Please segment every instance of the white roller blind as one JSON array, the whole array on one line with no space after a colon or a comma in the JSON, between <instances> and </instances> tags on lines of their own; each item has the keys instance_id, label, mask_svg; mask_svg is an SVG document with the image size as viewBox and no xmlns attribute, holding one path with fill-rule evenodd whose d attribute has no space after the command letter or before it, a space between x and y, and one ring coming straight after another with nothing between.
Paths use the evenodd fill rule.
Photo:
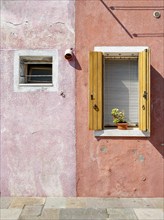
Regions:
<instances>
[{"instance_id":1,"label":"white roller blind","mask_svg":"<svg viewBox=\"0 0 164 220\"><path fill-rule=\"evenodd\" d=\"M126 119L129 123L133 124L137 124L138 122L138 107L139 103L138 88L139 85L138 80L138 60L136 59L105 59L104 70L104 126L113 125L113 119L111 115L111 110L114 108L118 108L125 113Z\"/></svg>"}]
</instances>

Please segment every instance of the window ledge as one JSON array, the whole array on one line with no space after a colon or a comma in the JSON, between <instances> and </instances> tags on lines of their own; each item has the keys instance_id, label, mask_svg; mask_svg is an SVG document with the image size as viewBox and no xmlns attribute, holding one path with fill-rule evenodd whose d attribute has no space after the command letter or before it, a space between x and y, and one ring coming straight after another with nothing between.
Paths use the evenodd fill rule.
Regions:
<instances>
[{"instance_id":1,"label":"window ledge","mask_svg":"<svg viewBox=\"0 0 164 220\"><path fill-rule=\"evenodd\" d=\"M51 83L46 83L48 84L44 83L36 83L38 84L32 83L25 83L27 84L20 83L19 86L22 87L51 87L54 85Z\"/></svg>"},{"instance_id":2,"label":"window ledge","mask_svg":"<svg viewBox=\"0 0 164 220\"><path fill-rule=\"evenodd\" d=\"M109 129L102 130L96 131L94 131L94 136L97 137L102 137L100 136L105 137L107 136L112 137L150 137L150 132L144 132L140 130L137 128L130 128L126 130L120 130L116 128L113 128Z\"/></svg>"}]
</instances>

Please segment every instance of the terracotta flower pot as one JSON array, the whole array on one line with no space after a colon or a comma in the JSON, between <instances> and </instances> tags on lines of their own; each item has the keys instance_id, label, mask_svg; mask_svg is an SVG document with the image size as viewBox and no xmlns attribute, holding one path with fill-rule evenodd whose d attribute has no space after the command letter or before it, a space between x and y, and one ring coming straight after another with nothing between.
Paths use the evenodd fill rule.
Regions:
<instances>
[{"instance_id":1,"label":"terracotta flower pot","mask_svg":"<svg viewBox=\"0 0 164 220\"><path fill-rule=\"evenodd\" d=\"M129 123L117 123L117 128L120 130L127 130L128 124Z\"/></svg>"}]
</instances>

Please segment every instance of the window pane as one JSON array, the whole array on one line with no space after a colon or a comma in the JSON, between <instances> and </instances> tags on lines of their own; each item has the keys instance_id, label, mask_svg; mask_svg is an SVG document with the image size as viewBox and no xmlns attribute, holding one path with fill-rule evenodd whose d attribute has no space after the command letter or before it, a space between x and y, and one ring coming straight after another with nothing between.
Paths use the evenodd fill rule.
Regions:
<instances>
[{"instance_id":1,"label":"window pane","mask_svg":"<svg viewBox=\"0 0 164 220\"><path fill-rule=\"evenodd\" d=\"M48 83L52 82L52 65L29 65L28 70L27 82L30 83Z\"/></svg>"},{"instance_id":2,"label":"window pane","mask_svg":"<svg viewBox=\"0 0 164 220\"><path fill-rule=\"evenodd\" d=\"M118 60L114 60L106 59L105 62L104 83L104 124L105 126L109 125L113 125L113 120L111 114L112 107L113 108L118 108L125 113L126 119L129 122L134 124L138 123L138 60L136 59L134 60L130 59L128 60L124 59Z\"/></svg>"}]
</instances>

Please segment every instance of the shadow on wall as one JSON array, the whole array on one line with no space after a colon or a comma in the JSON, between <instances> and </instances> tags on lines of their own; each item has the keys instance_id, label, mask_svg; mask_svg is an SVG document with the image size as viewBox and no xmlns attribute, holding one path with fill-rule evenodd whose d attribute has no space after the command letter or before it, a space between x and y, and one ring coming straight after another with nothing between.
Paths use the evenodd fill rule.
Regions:
<instances>
[{"instance_id":1,"label":"shadow on wall","mask_svg":"<svg viewBox=\"0 0 164 220\"><path fill-rule=\"evenodd\" d=\"M106 3L102 0L100 0L102 3L111 14L120 25L125 31L129 36L131 38L133 38L132 34L127 30L127 29L116 16L112 11L110 8L111 7L108 7Z\"/></svg>"},{"instance_id":2,"label":"shadow on wall","mask_svg":"<svg viewBox=\"0 0 164 220\"><path fill-rule=\"evenodd\" d=\"M133 36L136 37L164 37L164 33L134 33Z\"/></svg>"},{"instance_id":3,"label":"shadow on wall","mask_svg":"<svg viewBox=\"0 0 164 220\"><path fill-rule=\"evenodd\" d=\"M82 70L82 69L74 53L74 56L72 60L68 61L71 66L77 70Z\"/></svg>"},{"instance_id":4,"label":"shadow on wall","mask_svg":"<svg viewBox=\"0 0 164 220\"><path fill-rule=\"evenodd\" d=\"M123 6L119 5L121 6L111 6L110 9L113 10L136 10L134 11L139 10L164 10L164 7L162 6L154 5L156 6L125 6L121 5Z\"/></svg>"},{"instance_id":5,"label":"shadow on wall","mask_svg":"<svg viewBox=\"0 0 164 220\"><path fill-rule=\"evenodd\" d=\"M148 137L149 140L152 144L159 152L164 158L164 80L163 78L157 70L152 66L151 67L151 135L149 139Z\"/></svg>"},{"instance_id":6,"label":"shadow on wall","mask_svg":"<svg viewBox=\"0 0 164 220\"><path fill-rule=\"evenodd\" d=\"M109 7L103 0L100 0L101 2L110 13L120 25L129 36L130 38L143 37L164 37L164 33L135 33L131 34L125 26L117 17L113 12L115 10L150 10L155 9L153 10L157 9L164 10L164 7L160 6L162 7L156 6L157 7L153 6L144 6L146 7L140 6L113 6Z\"/></svg>"},{"instance_id":7,"label":"shadow on wall","mask_svg":"<svg viewBox=\"0 0 164 220\"><path fill-rule=\"evenodd\" d=\"M151 136L147 138L137 138L138 141L139 140L149 140L152 145L157 149L160 154L164 157L164 80L163 78L157 70L152 66L151 67ZM124 139L125 140L135 140L136 138L134 137L127 137L129 138L123 137L110 137L110 139L120 140ZM102 139L108 139L108 137L96 137L97 141L99 141Z\"/></svg>"}]
</instances>

